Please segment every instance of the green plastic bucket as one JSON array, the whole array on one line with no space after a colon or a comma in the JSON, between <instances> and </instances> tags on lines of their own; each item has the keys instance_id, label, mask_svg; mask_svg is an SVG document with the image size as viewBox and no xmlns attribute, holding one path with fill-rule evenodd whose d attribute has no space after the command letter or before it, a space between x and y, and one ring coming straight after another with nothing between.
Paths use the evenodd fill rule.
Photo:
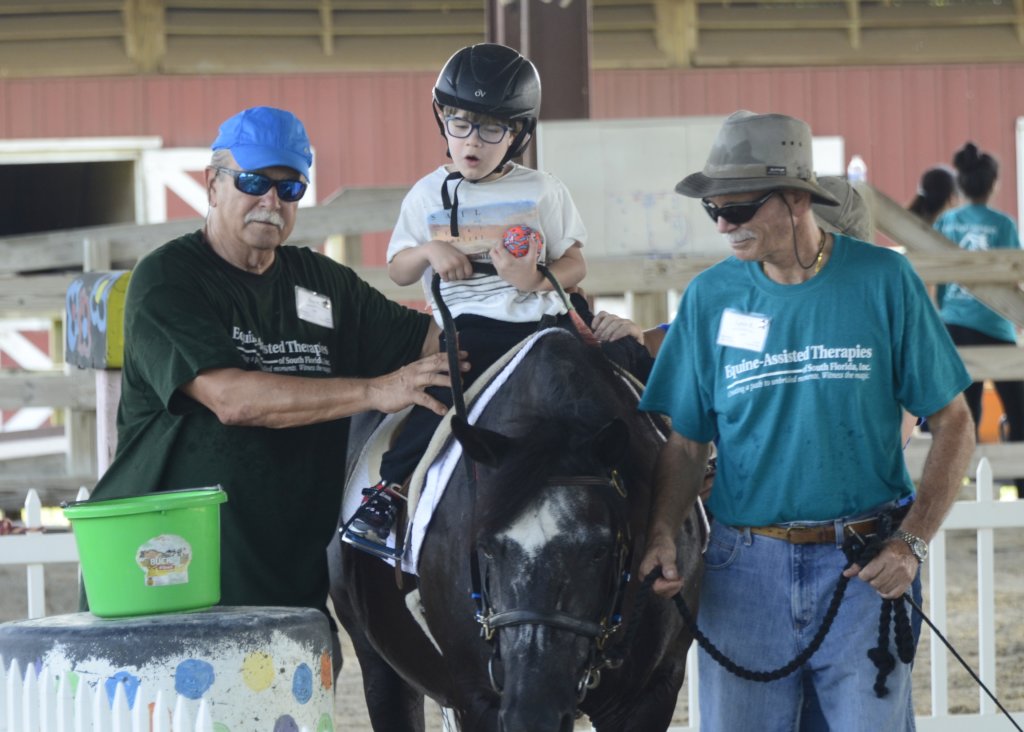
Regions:
<instances>
[{"instance_id":1,"label":"green plastic bucket","mask_svg":"<svg viewBox=\"0 0 1024 732\"><path fill-rule=\"evenodd\" d=\"M125 498L68 503L63 508L74 532L86 594L91 611L99 617L120 617L202 609L218 604L220 596L220 504L227 500L227 494L218 487L161 492Z\"/></svg>"}]
</instances>

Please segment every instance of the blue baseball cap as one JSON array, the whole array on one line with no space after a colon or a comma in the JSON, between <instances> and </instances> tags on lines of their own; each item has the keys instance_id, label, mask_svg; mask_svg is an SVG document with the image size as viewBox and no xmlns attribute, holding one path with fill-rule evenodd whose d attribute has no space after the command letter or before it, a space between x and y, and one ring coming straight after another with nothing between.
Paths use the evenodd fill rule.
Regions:
<instances>
[{"instance_id":1,"label":"blue baseball cap","mask_svg":"<svg viewBox=\"0 0 1024 732\"><path fill-rule=\"evenodd\" d=\"M270 107L261 106L244 110L225 121L220 127L218 136L211 146L211 150L228 149L241 167L246 170L256 170L278 166L292 168L309 180L312 157L309 139L302 122L293 114L287 111Z\"/></svg>"}]
</instances>

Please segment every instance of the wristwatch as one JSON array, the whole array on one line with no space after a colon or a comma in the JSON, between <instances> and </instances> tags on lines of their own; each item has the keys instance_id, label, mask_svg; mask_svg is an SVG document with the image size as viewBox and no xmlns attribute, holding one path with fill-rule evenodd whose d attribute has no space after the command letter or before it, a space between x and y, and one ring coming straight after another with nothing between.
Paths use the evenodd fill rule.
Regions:
<instances>
[{"instance_id":1,"label":"wristwatch","mask_svg":"<svg viewBox=\"0 0 1024 732\"><path fill-rule=\"evenodd\" d=\"M914 555L920 563L924 562L928 554L928 544L921 538L901 529L896 529L893 534L895 537L900 539L908 545Z\"/></svg>"}]
</instances>

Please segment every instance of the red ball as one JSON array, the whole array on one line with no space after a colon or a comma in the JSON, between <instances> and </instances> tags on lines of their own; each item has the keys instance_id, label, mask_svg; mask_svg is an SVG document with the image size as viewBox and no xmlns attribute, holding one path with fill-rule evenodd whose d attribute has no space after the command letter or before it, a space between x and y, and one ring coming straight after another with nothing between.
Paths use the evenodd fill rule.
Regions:
<instances>
[{"instance_id":1,"label":"red ball","mask_svg":"<svg viewBox=\"0 0 1024 732\"><path fill-rule=\"evenodd\" d=\"M541 235L530 227L523 225L515 225L506 230L503 239L503 244L507 251L517 258L525 256L529 250L531 241L536 241L538 255L543 244Z\"/></svg>"}]
</instances>

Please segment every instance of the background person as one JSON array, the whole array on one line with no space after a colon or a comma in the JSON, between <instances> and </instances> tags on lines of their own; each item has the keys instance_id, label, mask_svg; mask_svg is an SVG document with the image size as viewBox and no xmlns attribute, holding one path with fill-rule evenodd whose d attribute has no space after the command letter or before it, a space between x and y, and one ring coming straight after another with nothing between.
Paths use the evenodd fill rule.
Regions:
<instances>
[{"instance_id":1,"label":"background person","mask_svg":"<svg viewBox=\"0 0 1024 732\"><path fill-rule=\"evenodd\" d=\"M343 266L308 248L284 245L296 222L298 202L305 192L312 158L305 127L290 111L258 106L236 114L221 125L205 175L209 210L204 228L165 244L142 258L132 272L125 309L125 348L116 458L94 489L93 500L220 484L230 497L221 509L222 604L326 607L328 584L326 549L336 527L340 507L350 415L372 409L391 413L414 403L443 413L444 407L424 391L448 383L446 358L437 352L437 331L428 317L391 302Z\"/></svg>"},{"instance_id":2,"label":"background person","mask_svg":"<svg viewBox=\"0 0 1024 732\"><path fill-rule=\"evenodd\" d=\"M794 729L800 722L805 680L812 685L828 723L845 730L913 730L909 667L899 663L887 678L888 694L880 699L873 691L877 670L866 653L877 644L881 599L897 599L919 582L919 564L956 495L973 447L970 415L960 394L970 380L920 281L905 258L893 252L818 228L811 203L838 203L814 178L808 125L789 116L741 111L730 116L720 129L703 172L690 175L676 187L681 194L700 198L734 255L697 276L688 286L655 365L640 408L667 414L674 430L660 455L656 472L658 493L640 574L662 569L653 589L668 596L681 590L673 538L685 510L697 496L712 438L717 438L717 474L709 502L713 520L701 593L701 629L731 658L756 670L778 668L792 659L821 624L840 574L853 579L821 648L796 674L764 684L735 677L701 651L700 698L702 720L711 730ZM898 445L902 408L929 416L934 437L916 496ZM855 533L881 541L879 553L864 566L849 565L842 547ZM894 535L883 534L888 519L902 522Z\"/></svg>"},{"instance_id":3,"label":"background person","mask_svg":"<svg viewBox=\"0 0 1024 732\"><path fill-rule=\"evenodd\" d=\"M1021 248L1017 229L1013 219L987 205L998 182L998 162L989 154L980 152L976 145L968 141L954 156L953 163L957 171L957 183L968 203L942 214L935 223L935 229L964 249L971 251ZM1012 322L973 297L966 289L955 283L939 286L936 297L941 317L955 344L964 346L985 345L1016 346L1016 329ZM1024 441L1024 381L994 381L1005 414L1009 441ZM983 381L976 381L967 388L965 396L976 426L981 424ZM1024 478L1018 476L1015 481L1018 497L1024 496Z\"/></svg>"},{"instance_id":4,"label":"background person","mask_svg":"<svg viewBox=\"0 0 1024 732\"><path fill-rule=\"evenodd\" d=\"M937 166L928 169L922 174L915 197L907 207L907 210L916 215L930 225L945 211L958 205L959 197L954 172L946 166Z\"/></svg>"}]
</instances>

